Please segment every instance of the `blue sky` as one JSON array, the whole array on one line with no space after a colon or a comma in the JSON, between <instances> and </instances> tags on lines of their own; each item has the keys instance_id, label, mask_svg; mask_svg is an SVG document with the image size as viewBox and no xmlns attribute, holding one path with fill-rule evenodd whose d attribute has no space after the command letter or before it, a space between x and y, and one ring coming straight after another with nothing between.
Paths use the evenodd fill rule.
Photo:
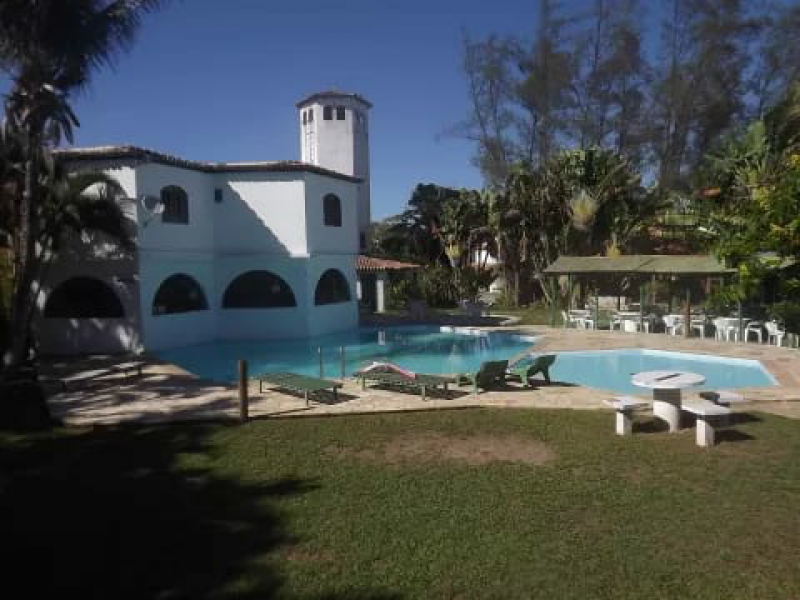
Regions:
<instances>
[{"instance_id":1,"label":"blue sky","mask_svg":"<svg viewBox=\"0 0 800 600\"><path fill-rule=\"evenodd\" d=\"M459 64L462 29L478 37L492 32L529 36L535 28L538 3L534 0L175 0L159 12L147 17L133 51L120 60L115 70L98 73L90 90L77 99L75 107L82 124L76 135L77 145L136 144L192 159L222 161L299 159L299 146L295 102L311 92L331 88L359 92L374 103L371 120L372 199L374 219L401 212L417 182L430 182L457 187L480 187L481 176L470 163L473 148L467 141L440 134L467 115L466 83Z\"/></svg>"}]
</instances>

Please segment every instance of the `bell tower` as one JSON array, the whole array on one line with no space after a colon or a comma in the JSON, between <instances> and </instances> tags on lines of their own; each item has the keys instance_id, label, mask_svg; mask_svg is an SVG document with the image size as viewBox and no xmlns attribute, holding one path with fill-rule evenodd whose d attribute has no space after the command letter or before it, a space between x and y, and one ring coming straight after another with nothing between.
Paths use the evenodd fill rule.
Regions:
<instances>
[{"instance_id":1,"label":"bell tower","mask_svg":"<svg viewBox=\"0 0 800 600\"><path fill-rule=\"evenodd\" d=\"M332 90L312 94L296 104L301 134L301 161L361 179L357 190L359 245L360 250L366 250L367 233L371 219L370 194L369 140L369 114L372 104L358 94Z\"/></svg>"}]
</instances>

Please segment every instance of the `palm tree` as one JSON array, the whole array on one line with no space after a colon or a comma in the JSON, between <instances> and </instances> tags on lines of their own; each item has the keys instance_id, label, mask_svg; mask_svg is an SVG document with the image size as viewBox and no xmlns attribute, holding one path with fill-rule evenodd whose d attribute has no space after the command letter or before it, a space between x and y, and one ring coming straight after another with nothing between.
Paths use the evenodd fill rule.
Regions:
<instances>
[{"instance_id":1,"label":"palm tree","mask_svg":"<svg viewBox=\"0 0 800 600\"><path fill-rule=\"evenodd\" d=\"M10 203L8 228L11 232L14 263L11 321L12 327L10 348L5 360L8 367L20 366L27 357L33 301L33 283L40 277L41 258L36 249L36 242L42 234L37 218L43 213L42 205L57 184L53 158L49 150L63 139L71 142L73 130L79 123L69 104L71 94L88 86L93 70L114 64L119 56L131 47L143 15L162 4L161 0L5 0L0 5L0 67L11 78L12 86L6 100L2 139L4 165L0 169L5 179L1 182L3 198Z\"/></svg>"}]
</instances>

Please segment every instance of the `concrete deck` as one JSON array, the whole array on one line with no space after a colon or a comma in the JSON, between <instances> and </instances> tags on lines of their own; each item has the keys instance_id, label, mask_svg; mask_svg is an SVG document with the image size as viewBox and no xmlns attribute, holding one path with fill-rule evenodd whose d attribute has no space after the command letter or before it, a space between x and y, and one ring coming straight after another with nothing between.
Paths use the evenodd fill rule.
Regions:
<instances>
[{"instance_id":1,"label":"concrete deck","mask_svg":"<svg viewBox=\"0 0 800 600\"><path fill-rule=\"evenodd\" d=\"M170 364L146 357L147 364L142 376L127 377L112 373L96 378L74 391L60 392L55 386L49 400L53 415L70 425L95 425L128 422L157 422L183 420L238 418L237 389L232 385L223 385L202 380ZM447 395L441 394L422 401L420 396L409 392L370 387L364 390L353 380L345 380L337 402L329 395L322 395L307 408L302 397L274 390L259 394L257 383L249 386L251 417L287 417L482 407L605 409L602 401L611 397L609 392L560 383L526 390L512 383L500 390L482 393L475 397L465 388L454 387ZM736 409L770 412L793 418L800 418L800 350L751 343L745 344L667 336L663 334L636 334L602 331L570 330L520 326L491 328L517 331L545 337L535 346L535 352L549 352L622 348L647 348L755 359L760 361L780 383L780 387L747 389L743 391L748 402ZM43 368L44 377L57 378L114 364L114 358L94 357L83 359L48 362Z\"/></svg>"}]
</instances>

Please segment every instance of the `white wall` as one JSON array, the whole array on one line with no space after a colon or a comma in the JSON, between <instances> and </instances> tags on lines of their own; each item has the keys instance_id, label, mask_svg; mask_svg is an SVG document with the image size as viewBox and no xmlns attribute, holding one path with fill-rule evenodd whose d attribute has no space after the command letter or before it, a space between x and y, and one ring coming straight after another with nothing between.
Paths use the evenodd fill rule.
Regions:
<instances>
[{"instance_id":1,"label":"white wall","mask_svg":"<svg viewBox=\"0 0 800 600\"><path fill-rule=\"evenodd\" d=\"M305 224L305 193L302 173L257 173L241 172L216 175L216 186L223 189L223 202L216 205L214 214L216 226L216 250L222 254L263 253L297 256L308 255Z\"/></svg>"},{"instance_id":2,"label":"white wall","mask_svg":"<svg viewBox=\"0 0 800 600\"><path fill-rule=\"evenodd\" d=\"M354 255L358 253L357 188L355 183L311 173L307 173L305 177L306 185L305 189L306 221L309 254L345 254ZM342 227L324 226L323 197L330 192L340 197L342 213Z\"/></svg>"},{"instance_id":3,"label":"white wall","mask_svg":"<svg viewBox=\"0 0 800 600\"><path fill-rule=\"evenodd\" d=\"M182 251L212 251L214 244L214 221L216 214L214 210L214 195L213 177L209 174L172 166L153 163L146 163L136 167L136 192L139 197L146 195L160 197L161 189L172 184L184 189L188 196L189 223L185 224L177 223L164 223L161 216L150 217L140 210L140 235L139 248L145 250L161 250L169 252Z\"/></svg>"},{"instance_id":4,"label":"white wall","mask_svg":"<svg viewBox=\"0 0 800 600\"><path fill-rule=\"evenodd\" d=\"M96 353L117 353L136 352L141 348L138 294L137 290L136 261L132 258L123 260L87 260L83 261L61 260L51 265L47 279L38 298L37 309L33 324L42 354L61 355ZM117 296L122 304L126 316L118 319L82 319L44 318L43 310L50 293L62 283L71 278L80 276L95 278L105 283Z\"/></svg>"},{"instance_id":5,"label":"white wall","mask_svg":"<svg viewBox=\"0 0 800 600\"><path fill-rule=\"evenodd\" d=\"M216 314L213 309L216 293L216 285L213 255L209 253L163 252L145 251L140 252L140 301L144 343L149 350L153 350L178 345L189 345L213 340L216 335ZM168 277L180 273L192 277L202 288L209 306L208 310L182 313L153 315L153 304L155 295L160 286Z\"/></svg>"},{"instance_id":6,"label":"white wall","mask_svg":"<svg viewBox=\"0 0 800 600\"><path fill-rule=\"evenodd\" d=\"M308 335L308 321L306 317L308 304L306 259L271 256L250 256L246 257L218 257L215 264L218 292L214 305L217 316L217 338L222 339L283 339L304 337ZM267 270L284 279L293 290L297 307L253 309L222 309L221 304L223 294L230 283L239 275L252 270Z\"/></svg>"},{"instance_id":7,"label":"white wall","mask_svg":"<svg viewBox=\"0 0 800 600\"><path fill-rule=\"evenodd\" d=\"M317 256L309 260L308 271L308 292L310 300L309 309L309 335L320 335L357 328L358 324L358 310L356 277L354 257L345 255L337 256ZM347 279L350 291L350 302L316 306L313 302L315 289L321 275L329 268L338 269Z\"/></svg>"}]
</instances>

